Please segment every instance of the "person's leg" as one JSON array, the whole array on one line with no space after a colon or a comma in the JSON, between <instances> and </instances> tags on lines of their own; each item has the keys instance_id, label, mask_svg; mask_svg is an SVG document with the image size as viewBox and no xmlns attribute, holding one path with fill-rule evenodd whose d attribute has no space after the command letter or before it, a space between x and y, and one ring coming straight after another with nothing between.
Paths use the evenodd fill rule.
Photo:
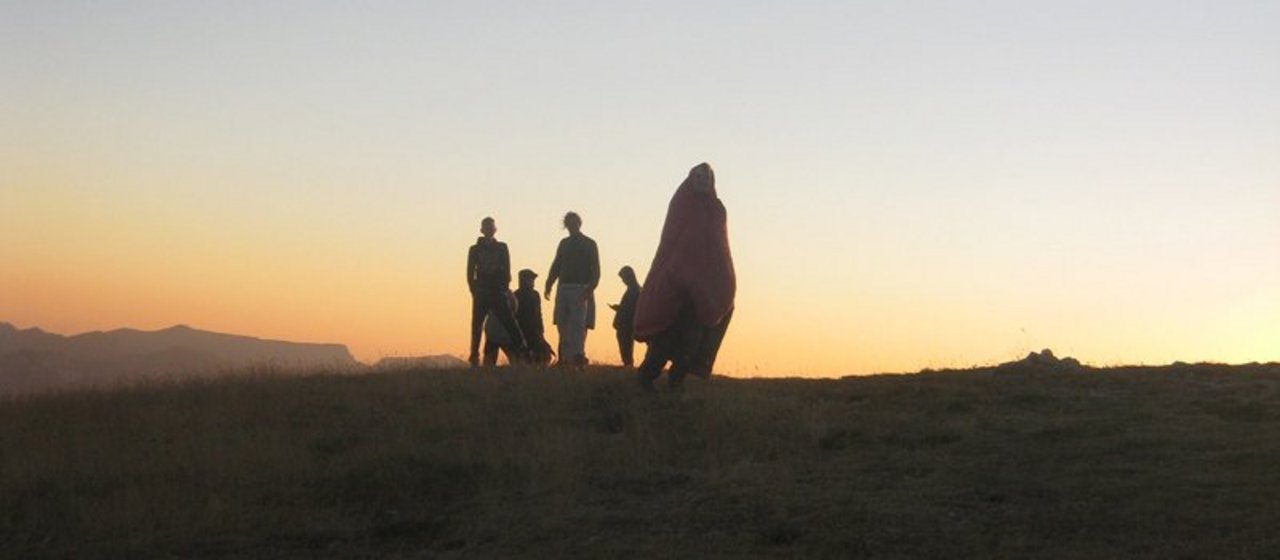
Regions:
<instances>
[{"instance_id":1,"label":"person's leg","mask_svg":"<svg viewBox=\"0 0 1280 560\"><path fill-rule=\"evenodd\" d=\"M619 355L624 367L626 362L625 354L624 331L620 329L616 329L615 333L619 351Z\"/></svg>"},{"instance_id":2,"label":"person's leg","mask_svg":"<svg viewBox=\"0 0 1280 560\"><path fill-rule=\"evenodd\" d=\"M733 309L723 318L719 324L702 330L702 336L693 357L690 373L705 378L709 378L711 374L720 348L733 315Z\"/></svg>"},{"instance_id":3,"label":"person's leg","mask_svg":"<svg viewBox=\"0 0 1280 560\"><path fill-rule=\"evenodd\" d=\"M572 363L576 366L586 366L586 326L578 325L573 325L573 330L570 339L571 343L570 354L574 356Z\"/></svg>"},{"instance_id":4,"label":"person's leg","mask_svg":"<svg viewBox=\"0 0 1280 560\"><path fill-rule=\"evenodd\" d=\"M558 340L556 349L557 355L556 364L557 366L568 365L566 350L569 334L567 325L562 324L556 325L558 337Z\"/></svg>"},{"instance_id":5,"label":"person's leg","mask_svg":"<svg viewBox=\"0 0 1280 560\"><path fill-rule=\"evenodd\" d=\"M468 361L474 367L479 365L479 358L480 338L484 320L487 313L487 310L482 292L478 292L472 294L472 309L470 339L470 345Z\"/></svg>"},{"instance_id":6,"label":"person's leg","mask_svg":"<svg viewBox=\"0 0 1280 560\"><path fill-rule=\"evenodd\" d=\"M695 360L702 338L703 328L697 323L695 310L691 304L681 312L672 328L673 333L672 364L669 376L669 383L674 388L679 388L682 384L685 376L694 370Z\"/></svg>"},{"instance_id":7,"label":"person's leg","mask_svg":"<svg viewBox=\"0 0 1280 560\"><path fill-rule=\"evenodd\" d=\"M681 388L685 377L691 371L691 350L687 342L687 338L682 338L677 345L677 348L673 351L671 367L668 376L668 382L672 388Z\"/></svg>"},{"instance_id":8,"label":"person's leg","mask_svg":"<svg viewBox=\"0 0 1280 560\"><path fill-rule=\"evenodd\" d=\"M585 344L591 330L595 328L595 308L594 291L588 286L584 286L583 313L581 336L581 364L585 366L588 362L585 352Z\"/></svg>"},{"instance_id":9,"label":"person's leg","mask_svg":"<svg viewBox=\"0 0 1280 560\"><path fill-rule=\"evenodd\" d=\"M637 372L638 379L641 385L648 389L652 389L653 383L661 374L668 361L668 349L660 336L648 342L644 358Z\"/></svg>"},{"instance_id":10,"label":"person's leg","mask_svg":"<svg viewBox=\"0 0 1280 560\"><path fill-rule=\"evenodd\" d=\"M578 353L579 358L578 363L583 366L587 365L589 361L585 353L585 344L589 331L584 324L579 333L579 339L577 345L580 350Z\"/></svg>"},{"instance_id":11,"label":"person's leg","mask_svg":"<svg viewBox=\"0 0 1280 560\"><path fill-rule=\"evenodd\" d=\"M500 346L495 342L487 339L484 344L483 359L483 364L490 367L495 366L497 362L498 351Z\"/></svg>"},{"instance_id":12,"label":"person's leg","mask_svg":"<svg viewBox=\"0 0 1280 560\"><path fill-rule=\"evenodd\" d=\"M626 367L633 367L634 363L634 345L633 332L631 329L623 328L616 331L622 365Z\"/></svg>"},{"instance_id":13,"label":"person's leg","mask_svg":"<svg viewBox=\"0 0 1280 560\"><path fill-rule=\"evenodd\" d=\"M556 291L553 312L553 322L555 325L558 337L556 349L558 358L556 365L567 365L566 345L568 326L568 300L565 296L563 283Z\"/></svg>"},{"instance_id":14,"label":"person's leg","mask_svg":"<svg viewBox=\"0 0 1280 560\"><path fill-rule=\"evenodd\" d=\"M544 366L548 364L548 359L550 354L549 347L544 339L540 337L534 338L527 338L526 341L528 345L528 363L532 365L537 365Z\"/></svg>"},{"instance_id":15,"label":"person's leg","mask_svg":"<svg viewBox=\"0 0 1280 560\"><path fill-rule=\"evenodd\" d=\"M681 351L683 335L682 330L683 324L678 320L661 333L647 341L644 359L638 369L638 376L642 385L648 388L652 388L652 384L661 376L663 370L669 362L673 365L669 375L675 373L676 364L675 362Z\"/></svg>"},{"instance_id":16,"label":"person's leg","mask_svg":"<svg viewBox=\"0 0 1280 560\"><path fill-rule=\"evenodd\" d=\"M563 310L559 312L561 340L560 361L568 365L581 365L585 356L584 348L586 311L585 292L586 286L574 284L562 284L559 288L557 299L557 308Z\"/></svg>"},{"instance_id":17,"label":"person's leg","mask_svg":"<svg viewBox=\"0 0 1280 560\"><path fill-rule=\"evenodd\" d=\"M586 333L586 306L585 301L576 302L570 315L570 323L572 327L572 335L571 339L572 343L571 353L574 358L574 365L586 365L585 347Z\"/></svg>"}]
</instances>

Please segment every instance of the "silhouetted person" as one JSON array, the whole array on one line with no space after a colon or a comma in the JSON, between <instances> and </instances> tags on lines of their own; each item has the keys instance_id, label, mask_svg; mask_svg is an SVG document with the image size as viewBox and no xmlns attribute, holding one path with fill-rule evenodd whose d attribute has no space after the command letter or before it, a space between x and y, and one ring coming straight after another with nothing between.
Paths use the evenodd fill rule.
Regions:
<instances>
[{"instance_id":1,"label":"silhouetted person","mask_svg":"<svg viewBox=\"0 0 1280 560\"><path fill-rule=\"evenodd\" d=\"M631 266L623 266L618 274L626 286L626 290L618 304L609 304L616 314L613 323L616 332L622 363L625 367L632 367L634 363L633 353L634 349L634 318L637 301L641 292L641 287Z\"/></svg>"},{"instance_id":2,"label":"silhouetted person","mask_svg":"<svg viewBox=\"0 0 1280 560\"><path fill-rule=\"evenodd\" d=\"M523 269L518 274L519 287L515 293L517 301L517 321L526 341L529 351L528 360L532 363L542 365L549 364L554 353L549 343L545 340L545 336L540 294L534 288L537 275L533 270Z\"/></svg>"},{"instance_id":3,"label":"silhouetted person","mask_svg":"<svg viewBox=\"0 0 1280 560\"><path fill-rule=\"evenodd\" d=\"M669 361L672 365L669 380L673 387L679 386L687 374L709 377L733 313L736 288L736 278L728 241L726 210L716 194L714 174L709 164L702 163L692 169L671 199L659 246L638 301L634 323L636 340L648 343L645 358L639 369L640 382L649 388Z\"/></svg>"},{"instance_id":4,"label":"silhouetted person","mask_svg":"<svg viewBox=\"0 0 1280 560\"><path fill-rule=\"evenodd\" d=\"M483 362L485 366L496 366L499 349L506 355L508 363L516 363L522 359L513 337L503 326L501 321L492 310L486 316L483 329L485 338L483 348ZM510 307L518 312L519 308L516 298L510 291L506 291L504 295Z\"/></svg>"},{"instance_id":5,"label":"silhouetted person","mask_svg":"<svg viewBox=\"0 0 1280 560\"><path fill-rule=\"evenodd\" d=\"M478 238L476 244L470 247L467 264L467 280L473 301L471 323L469 362L473 367L479 364L480 335L486 316L491 313L511 337L518 354L524 355L526 345L506 296L511 277L509 252L507 246L493 238L497 230L493 218L487 217L481 221L482 237Z\"/></svg>"},{"instance_id":6,"label":"silhouetted person","mask_svg":"<svg viewBox=\"0 0 1280 560\"><path fill-rule=\"evenodd\" d=\"M596 242L581 232L582 220L576 212L568 212L564 217L563 224L570 234L560 241L545 284L545 297L550 299L554 285L559 279L560 285L556 295L553 317L559 336L558 346L560 365L585 366L588 362L585 352L587 330L595 327L595 310L594 293L600 278L599 256Z\"/></svg>"}]
</instances>

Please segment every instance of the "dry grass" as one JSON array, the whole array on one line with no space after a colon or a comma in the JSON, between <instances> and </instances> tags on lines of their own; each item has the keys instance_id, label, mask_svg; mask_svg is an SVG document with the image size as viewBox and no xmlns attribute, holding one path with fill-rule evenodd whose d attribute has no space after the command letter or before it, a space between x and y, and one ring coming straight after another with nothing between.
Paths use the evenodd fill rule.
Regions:
<instances>
[{"instance_id":1,"label":"dry grass","mask_svg":"<svg viewBox=\"0 0 1280 560\"><path fill-rule=\"evenodd\" d=\"M684 394L642 393L620 370L597 369L582 373L510 370L392 373L363 376L259 377L24 398L0 404L0 557L705 557L1251 558L1275 557L1280 544L1280 369L1273 365L1001 374L975 371L825 380L691 380Z\"/></svg>"}]
</instances>

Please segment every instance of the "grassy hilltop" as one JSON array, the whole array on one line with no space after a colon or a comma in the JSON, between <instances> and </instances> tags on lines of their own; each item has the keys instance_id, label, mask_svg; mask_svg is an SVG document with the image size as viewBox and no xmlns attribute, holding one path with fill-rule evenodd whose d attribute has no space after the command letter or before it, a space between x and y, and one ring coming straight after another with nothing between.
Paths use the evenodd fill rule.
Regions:
<instances>
[{"instance_id":1,"label":"grassy hilltop","mask_svg":"<svg viewBox=\"0 0 1280 560\"><path fill-rule=\"evenodd\" d=\"M580 373L512 369L289 378L269 376L34 397L0 403L0 557L393 557L676 557L1275 558L1280 545L1280 366L1200 366L1002 373L984 370L826 380L690 380L684 393L643 393L623 371L602 368Z\"/></svg>"}]
</instances>

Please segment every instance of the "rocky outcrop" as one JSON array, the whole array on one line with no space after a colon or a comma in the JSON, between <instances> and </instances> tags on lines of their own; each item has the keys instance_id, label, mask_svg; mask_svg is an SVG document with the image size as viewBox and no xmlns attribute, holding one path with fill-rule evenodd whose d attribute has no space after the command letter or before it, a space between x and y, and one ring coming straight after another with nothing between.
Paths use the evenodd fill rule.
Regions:
<instances>
[{"instance_id":1,"label":"rocky outcrop","mask_svg":"<svg viewBox=\"0 0 1280 560\"><path fill-rule=\"evenodd\" d=\"M1039 352L1031 352L1024 359L1001 364L995 368L997 373L1024 373L1047 372L1070 372L1083 371L1084 367L1079 361L1072 357L1058 358L1050 349L1045 349Z\"/></svg>"}]
</instances>

